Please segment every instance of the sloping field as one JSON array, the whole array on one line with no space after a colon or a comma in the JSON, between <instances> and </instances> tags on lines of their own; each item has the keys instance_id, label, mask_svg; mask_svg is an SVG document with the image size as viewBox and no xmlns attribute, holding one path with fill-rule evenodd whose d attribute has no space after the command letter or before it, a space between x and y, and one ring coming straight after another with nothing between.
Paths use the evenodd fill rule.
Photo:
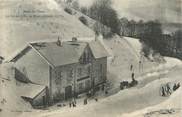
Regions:
<instances>
[{"instance_id":1,"label":"sloping field","mask_svg":"<svg viewBox=\"0 0 182 117\"><path fill-rule=\"evenodd\" d=\"M61 109L49 111L42 111L42 113L38 112L33 112L31 116L29 113L24 113L21 115L22 117L26 116L41 117L58 117L62 116L73 117L96 117L100 116L105 117L144 117L144 113L145 114L149 112L156 111L164 109L173 109L177 112L174 116L171 114L167 114L171 117L178 117L181 113L180 108L181 110L181 103L179 103L181 100L181 88L180 88L170 96L168 97L164 97L160 96L159 90L161 85L170 82L178 82L182 83L181 74L182 70L182 66L180 65L181 66L176 65L175 67L164 76L163 76L159 79L154 80L142 87L141 88L137 87L120 91L116 94L106 98L102 99L97 102L88 102L88 105L83 105L82 103L78 103L76 108L70 108L67 106ZM146 116L149 117L165 117L165 113L163 116L151 115L153 116ZM174 59L173 59L175 63L179 63L179 61Z\"/></svg>"},{"instance_id":2,"label":"sloping field","mask_svg":"<svg viewBox=\"0 0 182 117\"><path fill-rule=\"evenodd\" d=\"M59 6L52 0L38 0L40 1L34 0L4 0L0 2L0 11L2 14L0 21L0 54L6 58L10 56L20 49L24 47L26 43L34 41L53 40L57 40L58 36L64 39L71 39L73 36L78 37L88 37L82 39L89 39L94 37L94 32L90 29L84 25L78 20L78 16L73 16L63 11L64 7L60 5ZM101 100L98 104L94 103L87 106L81 106L73 110L61 109L57 111L47 112L49 111L32 110L29 104L24 102L19 96L18 87L19 83L14 80L13 76L8 76L10 75L7 71L1 70L1 74L8 73L4 75L3 74L3 78L7 78L11 80L7 80L1 79L2 84L0 88L0 97L0 102L4 99L6 100L5 104L1 105L3 112L6 112L12 115L8 115L10 116L20 115L24 111L26 112L21 116L32 116L37 115L38 117L41 111L43 113L39 116L54 116L54 117L62 115L65 116L80 116L80 111L85 116L97 116L102 115L109 116L114 116L121 115L121 113L129 112L135 110L159 103L162 99L158 95L157 91L160 84L158 81L151 81L152 83L146 86L144 85L139 91L137 88L131 89L128 94L128 90L122 91L117 94L106 99ZM146 71L150 71L150 69L154 70L158 63L148 61L148 60L143 61L143 71L140 70L139 65L140 56L141 44L137 39L128 38L126 37L122 38L116 35L110 39L104 40L100 40L104 45L111 55L108 59L108 80L111 81L114 87L118 87L120 81L125 80L131 80L131 73L134 72L137 78ZM130 71L130 65L133 65L134 69L133 71ZM159 99L152 102L151 100L159 97ZM148 92L147 88L152 90ZM162 80L159 82L167 82ZM147 104L143 104L144 100ZM5 68L3 65L1 68ZM146 94L149 98L146 98ZM137 100L132 100L135 98ZM154 93L154 95L150 94Z\"/></svg>"},{"instance_id":3,"label":"sloping field","mask_svg":"<svg viewBox=\"0 0 182 117\"><path fill-rule=\"evenodd\" d=\"M154 68L160 64L161 63L152 62L146 59L144 56L142 60L141 59L141 55L140 53L142 46L138 39L131 38L125 37L122 38L118 36L116 36L111 39L107 40L103 40L105 44L109 50L111 54L111 57L109 57L108 68L109 69L108 78L115 86L118 86L120 82L124 80L131 81L131 74L134 73L135 73L136 80L140 75L142 75L151 70L151 68ZM130 70L130 66L132 65L133 66L133 70ZM139 65L139 61L142 61L141 65L140 63Z\"/></svg>"},{"instance_id":4,"label":"sloping field","mask_svg":"<svg viewBox=\"0 0 182 117\"><path fill-rule=\"evenodd\" d=\"M29 0L31 1L23 0L10 0L6 1L2 0L4 1L0 1L0 7L1 5L0 13L2 14L0 20L0 55L4 56L6 58L20 48L24 47L26 43L31 41L46 40L50 39L55 40L57 40L58 36L60 36L60 38L69 38L67 39L74 37L90 37L94 36L94 35L93 31L88 28L84 25L76 18L66 13L59 5L58 9L57 6L50 2L52 0L48 0L48 2L46 2L43 0Z\"/></svg>"}]
</instances>

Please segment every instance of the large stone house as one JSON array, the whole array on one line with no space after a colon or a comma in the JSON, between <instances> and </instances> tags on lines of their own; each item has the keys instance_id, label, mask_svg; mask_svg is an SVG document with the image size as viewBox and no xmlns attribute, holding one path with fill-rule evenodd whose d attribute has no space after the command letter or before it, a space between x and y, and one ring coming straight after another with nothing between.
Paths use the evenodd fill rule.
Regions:
<instances>
[{"instance_id":1,"label":"large stone house","mask_svg":"<svg viewBox=\"0 0 182 117\"><path fill-rule=\"evenodd\" d=\"M25 94L22 94L22 98L23 98L31 102L32 106L40 106L45 105L59 101L64 100L71 99L69 98L75 97L84 92L90 91L90 90L94 91L95 88L102 86L106 82L107 66L107 58L108 54L103 45L98 40L94 40L89 42L78 41L75 37L72 41L68 41L62 42L58 40L57 42L40 42L30 43L20 52L14 57L9 61L14 63L14 74L16 79L27 84L23 88L27 90Z\"/></svg>"}]
</instances>

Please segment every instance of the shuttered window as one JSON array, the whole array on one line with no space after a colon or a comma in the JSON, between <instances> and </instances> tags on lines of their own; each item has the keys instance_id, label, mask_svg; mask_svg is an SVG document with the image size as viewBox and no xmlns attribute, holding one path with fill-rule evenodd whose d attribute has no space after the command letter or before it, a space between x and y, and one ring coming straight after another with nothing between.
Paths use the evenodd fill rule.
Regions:
<instances>
[{"instance_id":1,"label":"shuttered window","mask_svg":"<svg viewBox=\"0 0 182 117\"><path fill-rule=\"evenodd\" d=\"M91 84L90 80L86 80L85 83L86 90L87 88L88 90L91 86Z\"/></svg>"},{"instance_id":2,"label":"shuttered window","mask_svg":"<svg viewBox=\"0 0 182 117\"><path fill-rule=\"evenodd\" d=\"M78 87L79 91L85 90L84 89L84 84L82 82L78 84Z\"/></svg>"}]
</instances>

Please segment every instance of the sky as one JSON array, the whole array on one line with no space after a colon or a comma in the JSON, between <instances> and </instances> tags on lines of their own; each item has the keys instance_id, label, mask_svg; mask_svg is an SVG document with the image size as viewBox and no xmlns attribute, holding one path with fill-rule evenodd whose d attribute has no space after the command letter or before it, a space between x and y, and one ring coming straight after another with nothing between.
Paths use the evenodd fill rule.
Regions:
<instances>
[{"instance_id":1,"label":"sky","mask_svg":"<svg viewBox=\"0 0 182 117\"><path fill-rule=\"evenodd\" d=\"M177 23L182 23L182 0L112 0L113 4L113 7L117 12L120 18L121 17L126 17L130 19L140 20L141 19L146 20L150 20L157 19L163 22L170 23L168 22ZM86 6L87 6L91 5L94 0L79 0L80 4Z\"/></svg>"}]
</instances>

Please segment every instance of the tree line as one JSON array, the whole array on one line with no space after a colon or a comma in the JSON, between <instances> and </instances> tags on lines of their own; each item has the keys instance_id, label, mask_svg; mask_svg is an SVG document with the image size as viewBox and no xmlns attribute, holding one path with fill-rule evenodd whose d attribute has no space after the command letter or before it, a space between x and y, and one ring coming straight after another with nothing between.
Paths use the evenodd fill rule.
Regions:
<instances>
[{"instance_id":1,"label":"tree line","mask_svg":"<svg viewBox=\"0 0 182 117\"><path fill-rule=\"evenodd\" d=\"M110 0L95 0L95 1L90 7L86 7L80 6L79 5L78 1L68 0L69 3L73 2L72 5L73 8L92 18L101 23L95 23L94 28L95 33L100 33L104 35L102 36L106 36L111 35L115 33L121 36L126 36L130 37L139 38L141 42L143 42L146 46L143 47L143 51L145 55L145 56L149 56L150 52L150 48L151 49L155 52L159 53L163 55L172 56L178 57L182 59L182 30L178 30L170 34L165 34L163 33L162 24L157 20L145 21L141 20L137 21L133 20L128 20L127 18L123 17L124 18L119 18L117 13L112 7L112 1ZM107 28L109 27L110 29Z\"/></svg>"},{"instance_id":2,"label":"tree line","mask_svg":"<svg viewBox=\"0 0 182 117\"><path fill-rule=\"evenodd\" d=\"M141 42L144 42L146 46L143 49L144 53L145 51L145 56L147 56L151 53L149 53L150 48L154 50L154 52L158 52L163 55L168 56L172 56L177 57L182 59L182 29L179 29L174 32L172 32L168 34L164 34L163 31L162 24L157 20L153 20L145 22L143 20L137 21L133 20L129 20L126 18L121 18L119 22L120 22L120 35L123 36L127 36L137 38L139 38Z\"/></svg>"},{"instance_id":3,"label":"tree line","mask_svg":"<svg viewBox=\"0 0 182 117\"><path fill-rule=\"evenodd\" d=\"M104 37L113 36L111 35L115 33L119 34L120 33L119 24L118 15L116 11L112 8L112 1L110 0L95 0L91 6L89 7L80 6L77 0L67 0L67 4L71 5L72 7L73 8L79 11L93 19L97 21L94 25L93 28L96 33L101 33Z\"/></svg>"}]
</instances>

